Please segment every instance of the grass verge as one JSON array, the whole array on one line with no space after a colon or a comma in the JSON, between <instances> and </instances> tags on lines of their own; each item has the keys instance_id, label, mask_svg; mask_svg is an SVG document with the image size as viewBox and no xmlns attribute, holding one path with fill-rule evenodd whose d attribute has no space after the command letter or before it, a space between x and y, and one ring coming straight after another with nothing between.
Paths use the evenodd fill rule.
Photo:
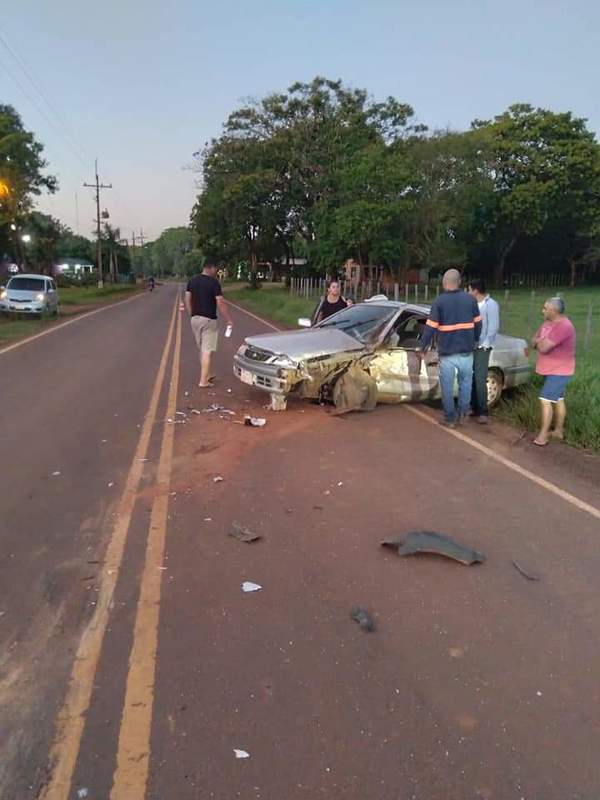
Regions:
<instances>
[{"instance_id":1,"label":"grass verge","mask_svg":"<svg viewBox=\"0 0 600 800\"><path fill-rule=\"evenodd\" d=\"M567 308L567 314L576 327L578 339L577 366L576 374L567 391L566 399L568 408L566 430L566 442L573 446L600 452L600 288L569 290L562 292ZM307 299L293 296L283 287L265 287L259 290L240 288L226 290L226 296L257 314L290 327L297 327L298 317L311 315L318 298ZM530 292L512 290L506 300L500 292L497 296L501 309L501 327L504 333L530 339L541 322L540 306L547 295L541 290L534 295ZM535 375L531 383L506 395L494 411L499 418L522 429L534 432L538 430L540 423L538 394L543 379ZM588 326L588 348L584 348ZM590 302L592 302L592 313L588 322ZM532 366L536 357L532 353Z\"/></svg>"}]
</instances>

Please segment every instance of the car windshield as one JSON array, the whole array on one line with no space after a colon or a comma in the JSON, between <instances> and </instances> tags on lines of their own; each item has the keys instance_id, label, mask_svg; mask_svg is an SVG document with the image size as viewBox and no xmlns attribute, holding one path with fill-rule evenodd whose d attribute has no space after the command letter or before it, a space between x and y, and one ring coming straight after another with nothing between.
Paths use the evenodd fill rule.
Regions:
<instances>
[{"instance_id":1,"label":"car windshield","mask_svg":"<svg viewBox=\"0 0 600 800\"><path fill-rule=\"evenodd\" d=\"M42 279L19 277L11 279L9 283L8 288L12 290L19 291L40 292L44 290L44 280Z\"/></svg>"},{"instance_id":2,"label":"car windshield","mask_svg":"<svg viewBox=\"0 0 600 800\"><path fill-rule=\"evenodd\" d=\"M346 333L364 344L373 342L386 324L396 315L397 309L393 307L365 303L353 306L340 312L320 323L317 327L322 328L335 328Z\"/></svg>"}]
</instances>

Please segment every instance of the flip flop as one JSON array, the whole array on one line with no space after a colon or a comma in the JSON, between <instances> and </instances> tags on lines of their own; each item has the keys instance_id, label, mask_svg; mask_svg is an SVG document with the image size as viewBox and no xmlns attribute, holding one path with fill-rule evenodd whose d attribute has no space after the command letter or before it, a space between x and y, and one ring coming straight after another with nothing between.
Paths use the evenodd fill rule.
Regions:
<instances>
[{"instance_id":1,"label":"flip flop","mask_svg":"<svg viewBox=\"0 0 600 800\"><path fill-rule=\"evenodd\" d=\"M537 440L533 440L533 444L536 446L540 447L544 447L548 445L548 442L538 442Z\"/></svg>"},{"instance_id":2,"label":"flip flop","mask_svg":"<svg viewBox=\"0 0 600 800\"><path fill-rule=\"evenodd\" d=\"M212 386L210 383L206 384L200 384L199 382L198 387L199 388L203 389L212 388Z\"/></svg>"}]
</instances>

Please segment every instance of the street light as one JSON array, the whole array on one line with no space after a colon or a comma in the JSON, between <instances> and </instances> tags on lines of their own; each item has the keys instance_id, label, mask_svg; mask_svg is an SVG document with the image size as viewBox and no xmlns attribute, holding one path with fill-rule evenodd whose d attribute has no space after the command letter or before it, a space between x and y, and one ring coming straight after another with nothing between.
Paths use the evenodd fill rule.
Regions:
<instances>
[{"instance_id":1,"label":"street light","mask_svg":"<svg viewBox=\"0 0 600 800\"><path fill-rule=\"evenodd\" d=\"M21 238L24 243L28 243L31 242L31 238L32 238L30 234L23 234L21 237Z\"/></svg>"}]
</instances>

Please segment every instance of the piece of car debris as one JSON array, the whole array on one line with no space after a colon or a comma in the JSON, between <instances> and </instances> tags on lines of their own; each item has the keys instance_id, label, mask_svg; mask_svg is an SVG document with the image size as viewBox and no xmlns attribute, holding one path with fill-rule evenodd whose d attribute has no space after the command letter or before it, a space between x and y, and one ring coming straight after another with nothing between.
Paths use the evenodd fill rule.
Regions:
<instances>
[{"instance_id":1,"label":"piece of car debris","mask_svg":"<svg viewBox=\"0 0 600 800\"><path fill-rule=\"evenodd\" d=\"M244 421L244 425L252 427L264 427L268 421L264 418L253 417L245 414Z\"/></svg>"},{"instance_id":2,"label":"piece of car debris","mask_svg":"<svg viewBox=\"0 0 600 800\"><path fill-rule=\"evenodd\" d=\"M400 538L381 542L382 546L395 548L400 556L406 556L420 553L437 554L444 556L466 565L485 562L485 555L471 548L465 546L448 537L438 533L429 531L412 531Z\"/></svg>"},{"instance_id":3,"label":"piece of car debris","mask_svg":"<svg viewBox=\"0 0 600 800\"><path fill-rule=\"evenodd\" d=\"M516 570L523 576L528 580L533 581L540 581L540 576L531 572L525 569L517 562L513 559L512 563Z\"/></svg>"},{"instance_id":4,"label":"piece of car debris","mask_svg":"<svg viewBox=\"0 0 600 800\"><path fill-rule=\"evenodd\" d=\"M376 629L374 621L372 617L366 609L362 607L354 607L351 612L351 618L358 623L362 630L366 632L372 632Z\"/></svg>"},{"instance_id":5,"label":"piece of car debris","mask_svg":"<svg viewBox=\"0 0 600 800\"><path fill-rule=\"evenodd\" d=\"M237 413L231 410L230 410L219 404L213 403L212 405L202 410L202 413L212 413L217 412L222 414L233 415Z\"/></svg>"},{"instance_id":6,"label":"piece of car debris","mask_svg":"<svg viewBox=\"0 0 600 800\"><path fill-rule=\"evenodd\" d=\"M262 590L262 586L253 582L246 581L242 583L242 591L246 593L255 592Z\"/></svg>"},{"instance_id":7,"label":"piece of car debris","mask_svg":"<svg viewBox=\"0 0 600 800\"><path fill-rule=\"evenodd\" d=\"M180 411L176 411L175 413L180 416L187 417L187 414L184 412Z\"/></svg>"},{"instance_id":8,"label":"piece of car debris","mask_svg":"<svg viewBox=\"0 0 600 800\"><path fill-rule=\"evenodd\" d=\"M222 476L218 475L213 477L213 482L216 483L223 482L224 480L224 478Z\"/></svg>"},{"instance_id":9,"label":"piece of car debris","mask_svg":"<svg viewBox=\"0 0 600 800\"><path fill-rule=\"evenodd\" d=\"M54 471L52 474L52 476L60 476L61 474L61 472L59 471Z\"/></svg>"},{"instance_id":10,"label":"piece of car debris","mask_svg":"<svg viewBox=\"0 0 600 800\"><path fill-rule=\"evenodd\" d=\"M234 751L236 759L245 759L250 758L250 754L246 751L245 750L237 749L234 748Z\"/></svg>"},{"instance_id":11,"label":"piece of car debris","mask_svg":"<svg viewBox=\"0 0 600 800\"><path fill-rule=\"evenodd\" d=\"M228 534L242 542L249 543L256 541L262 538L261 535L254 532L239 523L234 521Z\"/></svg>"}]
</instances>

